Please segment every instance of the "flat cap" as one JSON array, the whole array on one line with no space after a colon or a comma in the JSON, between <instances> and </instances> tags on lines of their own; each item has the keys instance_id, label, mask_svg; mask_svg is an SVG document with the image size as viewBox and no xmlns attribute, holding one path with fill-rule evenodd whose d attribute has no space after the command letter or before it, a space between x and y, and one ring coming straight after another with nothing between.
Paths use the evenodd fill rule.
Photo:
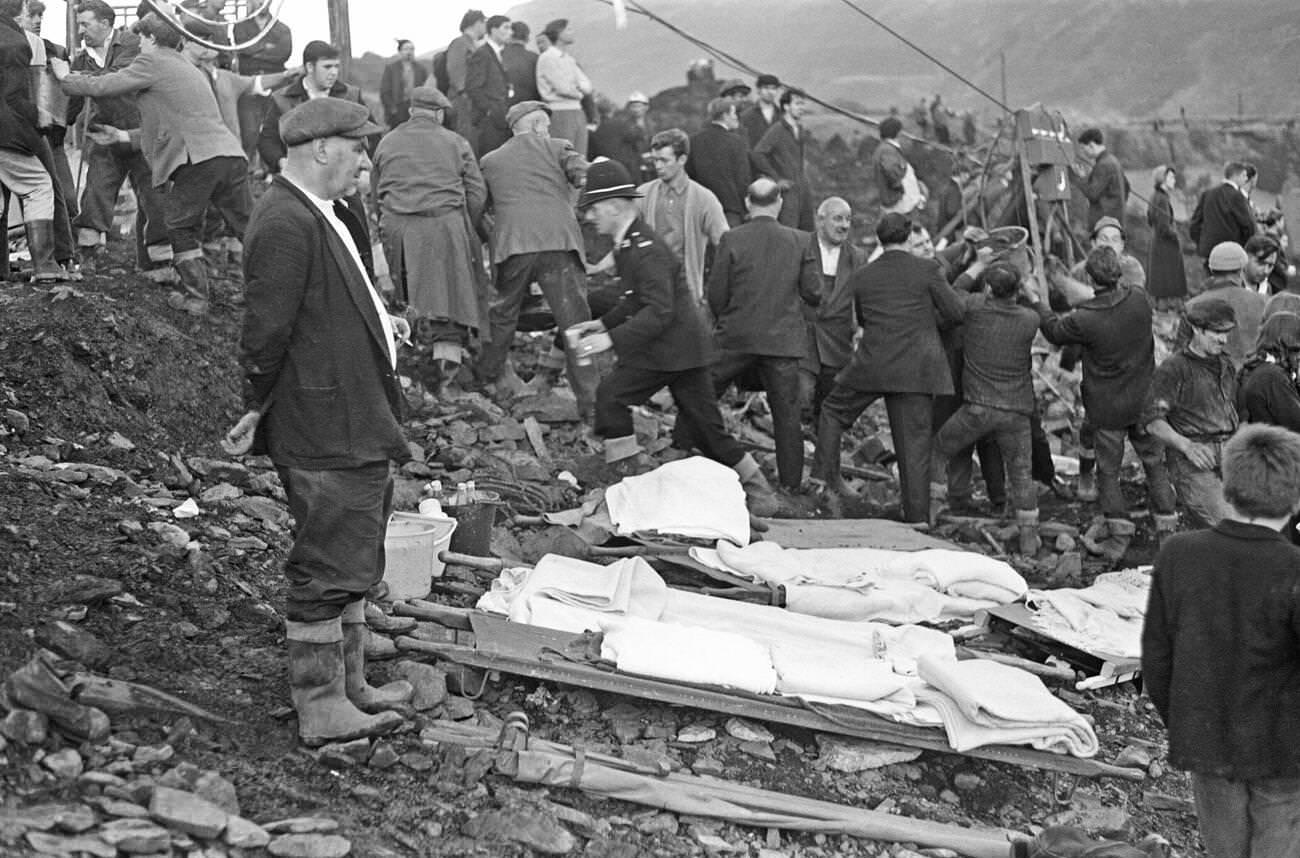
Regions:
<instances>
[{"instance_id":1,"label":"flat cap","mask_svg":"<svg viewBox=\"0 0 1300 858\"><path fill-rule=\"evenodd\" d=\"M1221 332L1229 331L1236 327L1236 319L1233 307L1224 300L1217 298L1213 298L1205 300L1189 302L1186 306L1186 317L1189 324L1195 327L1212 331Z\"/></svg>"},{"instance_id":2,"label":"flat cap","mask_svg":"<svg viewBox=\"0 0 1300 858\"><path fill-rule=\"evenodd\" d=\"M1094 237L1103 229L1109 227L1117 229L1121 235L1126 237L1126 232L1121 222L1116 218L1112 216L1103 216L1096 221L1091 232L1091 236Z\"/></svg>"},{"instance_id":3,"label":"flat cap","mask_svg":"<svg viewBox=\"0 0 1300 858\"><path fill-rule=\"evenodd\" d=\"M756 87L777 86L781 86L778 76L764 73L757 76L756 81Z\"/></svg>"},{"instance_id":4,"label":"flat cap","mask_svg":"<svg viewBox=\"0 0 1300 858\"><path fill-rule=\"evenodd\" d=\"M286 146L300 145L315 139L335 136L355 139L380 134L383 130L370 120L370 111L360 103L326 96L308 101L292 109L279 119L279 129L281 137Z\"/></svg>"},{"instance_id":5,"label":"flat cap","mask_svg":"<svg viewBox=\"0 0 1300 858\"><path fill-rule=\"evenodd\" d=\"M539 110L546 112L548 116L552 113L551 109L548 105L541 101L533 100L527 100L518 103L509 108L506 117L507 126L512 128L520 120L529 114Z\"/></svg>"},{"instance_id":6,"label":"flat cap","mask_svg":"<svg viewBox=\"0 0 1300 858\"><path fill-rule=\"evenodd\" d=\"M719 95L724 97L730 94L738 92L744 96L751 92L751 86L740 79L727 79L722 82L719 89Z\"/></svg>"},{"instance_id":7,"label":"flat cap","mask_svg":"<svg viewBox=\"0 0 1300 858\"><path fill-rule=\"evenodd\" d=\"M639 103L649 105L649 99L642 91L634 91L629 94L626 100L627 104Z\"/></svg>"},{"instance_id":8,"label":"flat cap","mask_svg":"<svg viewBox=\"0 0 1300 858\"><path fill-rule=\"evenodd\" d=\"M1212 271L1222 271L1227 272L1238 271L1244 268L1248 260L1248 256L1244 248L1238 243L1229 241L1220 243L1214 246L1209 255L1206 266Z\"/></svg>"},{"instance_id":9,"label":"flat cap","mask_svg":"<svg viewBox=\"0 0 1300 858\"><path fill-rule=\"evenodd\" d=\"M439 90L435 87L426 85L413 88L410 94L410 106L432 110L439 109L451 109L451 104L448 98Z\"/></svg>"}]
</instances>

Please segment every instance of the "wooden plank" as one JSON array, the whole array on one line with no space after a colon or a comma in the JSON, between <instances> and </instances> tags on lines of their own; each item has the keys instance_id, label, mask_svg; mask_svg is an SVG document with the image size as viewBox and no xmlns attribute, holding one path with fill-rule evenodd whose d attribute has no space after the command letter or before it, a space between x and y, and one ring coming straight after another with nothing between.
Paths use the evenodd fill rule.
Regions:
<instances>
[{"instance_id":1,"label":"wooden plank","mask_svg":"<svg viewBox=\"0 0 1300 858\"><path fill-rule=\"evenodd\" d=\"M536 417L529 415L523 420L523 429L537 457L543 460L550 460L550 453L545 443L541 426Z\"/></svg>"},{"instance_id":2,"label":"wooden plank","mask_svg":"<svg viewBox=\"0 0 1300 858\"><path fill-rule=\"evenodd\" d=\"M786 548L846 548L865 547L895 550L949 549L964 550L955 544L935 537L899 522L879 519L765 519L768 529L762 536L764 540L774 542Z\"/></svg>"},{"instance_id":3,"label":"wooden plank","mask_svg":"<svg viewBox=\"0 0 1300 858\"><path fill-rule=\"evenodd\" d=\"M901 724L854 707L809 705L790 697L749 695L741 692L669 682L654 678L603 670L586 663L566 661L557 654L571 652L580 635L516 623L478 611L470 615L476 642L474 649L415 640L407 637L398 638L399 649L430 653L473 667L504 672L666 703L703 709L821 731L947 753L962 753L967 756L1088 777L1112 777L1140 781L1145 777L1141 771L1113 766L1097 761L1009 746L990 746L959 752L949 746L942 730Z\"/></svg>"}]
</instances>

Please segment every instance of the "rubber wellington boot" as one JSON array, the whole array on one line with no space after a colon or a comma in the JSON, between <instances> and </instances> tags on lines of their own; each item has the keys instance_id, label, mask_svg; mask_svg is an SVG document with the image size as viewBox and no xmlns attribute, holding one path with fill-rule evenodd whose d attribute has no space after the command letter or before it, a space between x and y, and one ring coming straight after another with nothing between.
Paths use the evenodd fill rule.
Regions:
<instances>
[{"instance_id":1,"label":"rubber wellington boot","mask_svg":"<svg viewBox=\"0 0 1300 858\"><path fill-rule=\"evenodd\" d=\"M1016 510L1016 521L1018 529L1018 553L1023 556L1029 558L1035 557L1043 544L1039 535L1039 511L1035 510Z\"/></svg>"},{"instance_id":2,"label":"rubber wellington boot","mask_svg":"<svg viewBox=\"0 0 1300 858\"><path fill-rule=\"evenodd\" d=\"M1097 543L1098 553L1104 558L1112 562L1119 562L1125 554L1132 540L1136 530L1134 523L1126 519L1108 518L1105 523L1107 533L1106 537Z\"/></svg>"},{"instance_id":3,"label":"rubber wellington boot","mask_svg":"<svg viewBox=\"0 0 1300 858\"><path fill-rule=\"evenodd\" d=\"M405 680L398 680L379 687L369 685L365 676L366 647L370 634L365 617L365 600L358 600L345 607L341 620L342 625L345 669L345 686L347 698L358 708L365 712L375 712L398 709L410 700L414 692L413 686Z\"/></svg>"},{"instance_id":4,"label":"rubber wellington boot","mask_svg":"<svg viewBox=\"0 0 1300 858\"><path fill-rule=\"evenodd\" d=\"M340 618L313 622L286 622L286 631L289 659L289 681L293 705L298 714L300 739L306 746L315 747L331 742L346 741L388 733L404 722L398 713L387 712L371 715L360 710L347 698L343 635Z\"/></svg>"},{"instance_id":5,"label":"rubber wellington boot","mask_svg":"<svg viewBox=\"0 0 1300 858\"><path fill-rule=\"evenodd\" d=\"M1155 531L1155 539L1157 549L1162 546L1165 540L1176 533L1178 524L1178 517L1176 513L1170 514L1159 514L1157 513L1153 515Z\"/></svg>"},{"instance_id":6,"label":"rubber wellington boot","mask_svg":"<svg viewBox=\"0 0 1300 858\"><path fill-rule=\"evenodd\" d=\"M178 291L170 293L167 304L174 309L184 311L192 315L201 316L207 314L209 306L210 288L206 263L201 256L174 260L173 264L179 274L184 293Z\"/></svg>"},{"instance_id":7,"label":"rubber wellington boot","mask_svg":"<svg viewBox=\"0 0 1300 858\"><path fill-rule=\"evenodd\" d=\"M940 516L944 511L950 509L947 484L943 482L930 482L930 497L929 520L932 524L937 523Z\"/></svg>"},{"instance_id":8,"label":"rubber wellington boot","mask_svg":"<svg viewBox=\"0 0 1300 858\"><path fill-rule=\"evenodd\" d=\"M68 278L62 266L55 261L54 220L26 221L27 241L32 264L32 282L39 283L65 282Z\"/></svg>"},{"instance_id":9,"label":"rubber wellington boot","mask_svg":"<svg viewBox=\"0 0 1300 858\"><path fill-rule=\"evenodd\" d=\"M760 467L750 454L746 453L743 457L733 468L740 477L745 494L747 506L751 515L761 518L774 516L778 512L780 505L778 496L761 471Z\"/></svg>"}]
</instances>

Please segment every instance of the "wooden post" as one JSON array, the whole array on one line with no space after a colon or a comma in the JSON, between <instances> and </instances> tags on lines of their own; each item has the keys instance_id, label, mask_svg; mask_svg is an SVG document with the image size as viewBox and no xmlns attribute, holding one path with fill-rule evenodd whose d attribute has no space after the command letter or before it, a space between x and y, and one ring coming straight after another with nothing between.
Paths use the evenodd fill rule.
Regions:
<instances>
[{"instance_id":1,"label":"wooden post","mask_svg":"<svg viewBox=\"0 0 1300 858\"><path fill-rule=\"evenodd\" d=\"M67 2L66 7L65 29L66 31L66 45L68 52L70 58L79 51L78 36L77 14L75 2ZM83 111L84 114L90 111Z\"/></svg>"},{"instance_id":2,"label":"wooden post","mask_svg":"<svg viewBox=\"0 0 1300 858\"><path fill-rule=\"evenodd\" d=\"M331 44L340 51L340 81L348 81L352 55L348 6L348 0L328 0L328 12Z\"/></svg>"},{"instance_id":3,"label":"wooden post","mask_svg":"<svg viewBox=\"0 0 1300 858\"><path fill-rule=\"evenodd\" d=\"M1013 116L1013 146L1018 155L1022 176L1022 185L1025 198L1026 208L1031 244L1034 254L1033 276L1037 283L1039 294L1044 301L1048 300L1049 293L1045 273L1045 261L1046 249L1042 243L1040 235L1037 210L1033 189L1029 163L1023 142L1018 136L1015 121Z\"/></svg>"}]
</instances>

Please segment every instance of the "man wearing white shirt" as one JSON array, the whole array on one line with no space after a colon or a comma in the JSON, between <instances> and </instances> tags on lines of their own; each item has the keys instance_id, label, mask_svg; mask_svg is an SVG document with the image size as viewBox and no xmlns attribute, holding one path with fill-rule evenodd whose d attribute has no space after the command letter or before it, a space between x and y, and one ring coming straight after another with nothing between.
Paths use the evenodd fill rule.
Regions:
<instances>
[{"instance_id":1,"label":"man wearing white shirt","mask_svg":"<svg viewBox=\"0 0 1300 858\"><path fill-rule=\"evenodd\" d=\"M390 319L367 271L365 230L340 200L356 192L362 173L370 168L363 138L378 131L364 105L327 97L308 101L282 116L278 130L287 148L284 165L256 206L246 232L244 264L246 307L242 344L246 413L227 434L223 445L230 454L267 453L276 466L295 520L294 543L284 567L288 583L286 611L291 693L301 740L309 746L376 735L400 725L402 718L391 711L411 697L407 682L372 688L364 678L365 593L383 578L385 526L394 505L390 463L410 458L400 424L402 396L396 373L395 338L404 340L410 330L404 321Z\"/></svg>"},{"instance_id":2,"label":"man wearing white shirt","mask_svg":"<svg viewBox=\"0 0 1300 858\"><path fill-rule=\"evenodd\" d=\"M822 402L833 385L835 376L849 361L853 348L853 338L857 327L852 295L848 282L852 273L864 263L862 252L848 241L853 213L848 203L840 197L828 197L818 206L815 219L815 240L808 244L815 268L820 276L821 300L816 306L805 305L804 312L809 329L809 348L807 357L801 362L801 399L811 411L812 425L816 425Z\"/></svg>"},{"instance_id":3,"label":"man wearing white shirt","mask_svg":"<svg viewBox=\"0 0 1300 858\"><path fill-rule=\"evenodd\" d=\"M592 93L592 84L567 49L574 43L573 30L565 18L549 22L544 32L552 44L539 58L537 65L537 82L540 95L551 111L551 123L550 132L553 137L569 140L577 152L585 157L587 153L587 119L582 107L582 98Z\"/></svg>"}]
</instances>

